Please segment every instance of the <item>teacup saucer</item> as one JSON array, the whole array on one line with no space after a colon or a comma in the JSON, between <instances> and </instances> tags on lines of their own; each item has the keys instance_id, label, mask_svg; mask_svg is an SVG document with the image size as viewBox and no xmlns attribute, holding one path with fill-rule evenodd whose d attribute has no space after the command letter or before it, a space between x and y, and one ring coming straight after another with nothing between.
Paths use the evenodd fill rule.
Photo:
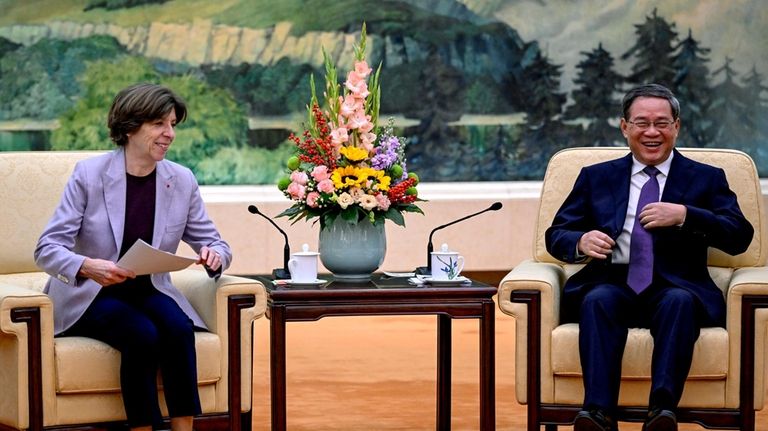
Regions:
<instances>
[{"instance_id":1,"label":"teacup saucer","mask_svg":"<svg viewBox=\"0 0 768 431\"><path fill-rule=\"evenodd\" d=\"M291 285L320 285L324 284L328 282L327 280L317 279L313 281L304 281L298 282L300 281L287 280L286 284Z\"/></svg>"},{"instance_id":2,"label":"teacup saucer","mask_svg":"<svg viewBox=\"0 0 768 431\"><path fill-rule=\"evenodd\" d=\"M456 285L466 283L471 281L463 276L459 276L451 280L434 279L430 276L422 276L420 275L416 277L421 281L428 284L435 285Z\"/></svg>"}]
</instances>

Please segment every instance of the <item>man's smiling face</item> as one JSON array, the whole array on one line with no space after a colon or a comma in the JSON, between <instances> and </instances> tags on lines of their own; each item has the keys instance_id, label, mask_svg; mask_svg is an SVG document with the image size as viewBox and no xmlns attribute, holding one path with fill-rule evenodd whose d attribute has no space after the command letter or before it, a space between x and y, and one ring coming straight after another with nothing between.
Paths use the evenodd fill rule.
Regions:
<instances>
[{"instance_id":1,"label":"man's smiling face","mask_svg":"<svg viewBox=\"0 0 768 431\"><path fill-rule=\"evenodd\" d=\"M670 104L666 99L654 97L640 97L635 99L629 109L629 119L621 118L621 130L627 140L629 148L637 160L646 165L657 165L667 159L671 153L675 145L680 126L680 119L673 119L672 108Z\"/></svg>"}]
</instances>

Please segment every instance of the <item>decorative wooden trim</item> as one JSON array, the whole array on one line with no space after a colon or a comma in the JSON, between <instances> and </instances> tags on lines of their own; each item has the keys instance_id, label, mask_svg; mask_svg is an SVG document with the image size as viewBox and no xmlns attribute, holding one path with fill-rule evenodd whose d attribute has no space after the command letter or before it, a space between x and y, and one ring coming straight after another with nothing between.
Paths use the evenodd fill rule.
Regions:
<instances>
[{"instance_id":1,"label":"decorative wooden trim","mask_svg":"<svg viewBox=\"0 0 768 431\"><path fill-rule=\"evenodd\" d=\"M754 392L754 376L755 332L755 316L757 308L768 308L768 296L760 295L744 295L741 299L742 303L741 312L741 345L740 388L739 397L740 403L739 407L741 419L741 430L753 431L755 427Z\"/></svg>"},{"instance_id":2,"label":"decorative wooden trim","mask_svg":"<svg viewBox=\"0 0 768 431\"><path fill-rule=\"evenodd\" d=\"M527 427L528 431L539 431L541 419L539 407L541 403L541 295L539 291L535 290L517 290L512 292L510 298L511 302L524 303L528 305L527 333L527 343L528 347L527 354L527 403L528 423Z\"/></svg>"},{"instance_id":3,"label":"decorative wooden trim","mask_svg":"<svg viewBox=\"0 0 768 431\"><path fill-rule=\"evenodd\" d=\"M14 308L10 312L12 322L27 324L28 382L28 397L29 431L39 431L43 429L43 420L44 416L42 392L42 357L40 311L39 307L26 307L24 308Z\"/></svg>"},{"instance_id":4,"label":"decorative wooden trim","mask_svg":"<svg viewBox=\"0 0 768 431\"><path fill-rule=\"evenodd\" d=\"M247 295L235 295L228 297L228 367L229 371L228 380L228 398L229 430L234 431L250 431L251 427L251 422L243 423L241 413L241 389L242 377L240 372L241 368L241 333L240 322L241 310L255 305L255 295L249 294ZM253 342L251 339L251 351L253 347Z\"/></svg>"}]
</instances>

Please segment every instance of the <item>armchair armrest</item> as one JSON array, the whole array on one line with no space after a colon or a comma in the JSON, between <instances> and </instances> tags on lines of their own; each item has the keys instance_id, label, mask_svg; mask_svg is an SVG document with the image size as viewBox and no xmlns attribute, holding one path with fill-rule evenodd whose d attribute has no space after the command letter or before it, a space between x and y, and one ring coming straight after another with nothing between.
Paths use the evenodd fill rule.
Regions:
<instances>
[{"instance_id":1,"label":"armchair armrest","mask_svg":"<svg viewBox=\"0 0 768 431\"><path fill-rule=\"evenodd\" d=\"M53 329L52 302L48 296L35 290L0 282L0 361L3 365L4 372L0 374L0 387L6 388L0 392L0 424L5 424L24 429L41 429L42 425L44 397L50 401L55 397L53 390Z\"/></svg>"},{"instance_id":2,"label":"armchair armrest","mask_svg":"<svg viewBox=\"0 0 768 431\"><path fill-rule=\"evenodd\" d=\"M209 330L220 335L227 329L227 303L229 297L239 295L254 295L254 305L243 312L242 320L249 324L265 314L267 297L265 288L259 281L242 277L224 274L217 280L209 277L205 271L189 269L172 273L172 282L186 297L206 324Z\"/></svg>"},{"instance_id":3,"label":"armchair armrest","mask_svg":"<svg viewBox=\"0 0 768 431\"><path fill-rule=\"evenodd\" d=\"M751 404L759 410L764 406L767 380L765 374L768 352L768 267L745 267L735 270L729 285L726 298L727 304L727 319L726 326L730 340L730 365L729 373L741 373L742 387L728 387L728 392L734 394L739 391L739 399L742 404L746 403ZM754 382L753 389L744 384L744 382ZM752 372L755 378L745 378Z\"/></svg>"},{"instance_id":4,"label":"armchair armrest","mask_svg":"<svg viewBox=\"0 0 768 431\"><path fill-rule=\"evenodd\" d=\"M227 381L217 385L217 399L227 403L231 421L238 416L231 413L236 411L249 412L251 408L252 377L253 321L265 314L267 297L264 285L256 280L224 274L217 280L210 278L205 271L188 269L171 273L173 283L187 298L206 324L210 331L219 335L224 351L228 352L226 361L221 362L221 376L227 376ZM240 429L239 425L231 423L229 429ZM239 370L239 372L230 372L230 370Z\"/></svg>"},{"instance_id":5,"label":"armchair armrest","mask_svg":"<svg viewBox=\"0 0 768 431\"><path fill-rule=\"evenodd\" d=\"M500 310L506 314L515 317L518 324L528 320L528 310L526 305L511 301L515 292L524 291L536 291L541 294L541 310L551 310L546 315L542 315L542 324L550 325L550 332L559 322L560 295L566 276L566 270L558 264L537 262L530 259L522 262L505 276L500 283L498 298Z\"/></svg>"},{"instance_id":6,"label":"armchair armrest","mask_svg":"<svg viewBox=\"0 0 768 431\"><path fill-rule=\"evenodd\" d=\"M529 409L538 405L542 398L550 399L554 394L554 382L551 376L551 365L548 360L542 361L544 357L548 358L551 350L551 332L559 323L559 312L561 291L566 277L566 269L557 264L527 260L518 265L502 279L498 293L499 310L516 318L516 396L519 403L529 405Z\"/></svg>"}]
</instances>

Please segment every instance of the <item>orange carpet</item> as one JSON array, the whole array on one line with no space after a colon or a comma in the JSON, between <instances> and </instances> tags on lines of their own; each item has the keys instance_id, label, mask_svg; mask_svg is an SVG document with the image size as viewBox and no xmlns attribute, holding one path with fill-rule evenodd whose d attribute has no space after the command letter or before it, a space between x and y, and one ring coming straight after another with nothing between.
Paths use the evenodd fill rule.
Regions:
<instances>
[{"instance_id":1,"label":"orange carpet","mask_svg":"<svg viewBox=\"0 0 768 431\"><path fill-rule=\"evenodd\" d=\"M287 399L288 430L295 431L405 430L410 431L435 430L436 316L386 316L382 317L342 317L326 318L316 322L292 322L287 324ZM452 429L472 431L479 428L479 379L478 320L453 320L453 376ZM524 430L526 422L525 406L517 404L514 393L514 319L502 313L496 308L496 421L498 430ZM269 321L265 318L257 321L255 326L254 399L253 430L270 430L269 354ZM758 430L765 430L768 423L768 408L757 415ZM640 431L641 424L621 423L621 431ZM680 431L705 429L696 425L680 425Z\"/></svg>"}]
</instances>

